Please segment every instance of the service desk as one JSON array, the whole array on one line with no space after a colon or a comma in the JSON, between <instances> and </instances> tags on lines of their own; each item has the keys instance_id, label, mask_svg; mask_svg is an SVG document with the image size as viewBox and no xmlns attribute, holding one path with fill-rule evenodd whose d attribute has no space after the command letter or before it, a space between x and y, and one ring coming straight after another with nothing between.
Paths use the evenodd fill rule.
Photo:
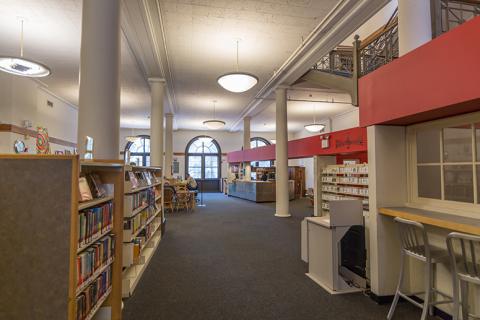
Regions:
<instances>
[{"instance_id":1,"label":"service desk","mask_svg":"<svg viewBox=\"0 0 480 320\"><path fill-rule=\"evenodd\" d=\"M237 180L233 182L228 184L228 195L256 202L276 202L276 185L275 181L251 181ZM294 192L294 181L289 179L289 200L293 200L295 195Z\"/></svg>"}]
</instances>

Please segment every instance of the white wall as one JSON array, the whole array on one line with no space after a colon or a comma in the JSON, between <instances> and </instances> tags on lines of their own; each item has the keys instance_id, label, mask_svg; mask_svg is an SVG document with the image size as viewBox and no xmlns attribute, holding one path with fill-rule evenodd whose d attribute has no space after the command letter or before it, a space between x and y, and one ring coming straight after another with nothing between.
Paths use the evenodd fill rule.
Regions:
<instances>
[{"instance_id":1,"label":"white wall","mask_svg":"<svg viewBox=\"0 0 480 320\"><path fill-rule=\"evenodd\" d=\"M343 130L359 126L359 112L358 107L350 111L331 118L331 129L330 127L330 123L327 122L325 132L331 132ZM306 188L314 188L314 163L313 158L305 158L301 159L293 159L289 160L289 166L301 166L305 167L306 181ZM298 132L293 135L293 139L299 139L311 136L318 135L317 133L311 133L305 130L303 130Z\"/></svg>"},{"instance_id":2,"label":"white wall","mask_svg":"<svg viewBox=\"0 0 480 320\"><path fill-rule=\"evenodd\" d=\"M340 45L348 46L352 46L354 41L354 37L357 33L360 37L360 40L364 39L369 36L374 32L387 23L389 18L391 17L394 11L398 6L398 0L392 0L383 8L379 11L363 25L357 30L344 40Z\"/></svg>"},{"instance_id":3,"label":"white wall","mask_svg":"<svg viewBox=\"0 0 480 320\"><path fill-rule=\"evenodd\" d=\"M36 126L42 126L48 129L49 136L75 143L77 139L77 130L78 112L77 107L63 101L55 97L46 91L36 82L30 79L15 76L4 73L0 73L0 122L18 126L22 126L23 119L32 121L32 130L36 130ZM13 142L17 139L23 140L29 149L29 153L35 153L35 138L9 133L0 133L0 152L5 153L13 153ZM63 152L66 148L72 152L72 148L50 143L52 153L58 150ZM53 102L53 107L47 106L47 100Z\"/></svg>"}]
</instances>

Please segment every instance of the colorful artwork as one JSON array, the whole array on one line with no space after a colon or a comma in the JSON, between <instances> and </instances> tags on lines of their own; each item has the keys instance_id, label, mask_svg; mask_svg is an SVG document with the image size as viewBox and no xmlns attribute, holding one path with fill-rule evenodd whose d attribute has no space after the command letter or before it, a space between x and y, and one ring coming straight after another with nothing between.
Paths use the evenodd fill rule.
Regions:
<instances>
[{"instance_id":1,"label":"colorful artwork","mask_svg":"<svg viewBox=\"0 0 480 320\"><path fill-rule=\"evenodd\" d=\"M36 144L37 154L50 154L49 138L47 129L43 127L37 127L37 135Z\"/></svg>"}]
</instances>

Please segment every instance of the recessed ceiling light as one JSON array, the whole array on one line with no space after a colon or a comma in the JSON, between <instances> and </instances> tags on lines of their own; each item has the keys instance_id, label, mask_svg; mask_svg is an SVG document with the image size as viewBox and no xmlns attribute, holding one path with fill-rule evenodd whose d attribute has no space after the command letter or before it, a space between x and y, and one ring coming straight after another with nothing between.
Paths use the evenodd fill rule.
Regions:
<instances>
[{"instance_id":1,"label":"recessed ceiling light","mask_svg":"<svg viewBox=\"0 0 480 320\"><path fill-rule=\"evenodd\" d=\"M220 76L217 80L218 84L230 92L239 93L248 91L258 83L258 78L251 74L244 72L239 72L239 42L237 39L236 44L237 53L236 68L236 72L230 72Z\"/></svg>"},{"instance_id":2,"label":"recessed ceiling light","mask_svg":"<svg viewBox=\"0 0 480 320\"><path fill-rule=\"evenodd\" d=\"M20 76L29 77L44 77L50 75L51 71L47 66L43 64L30 59L23 58L23 20L21 20L21 28L20 51L20 57L10 56L0 56L0 69L1 71Z\"/></svg>"}]
</instances>

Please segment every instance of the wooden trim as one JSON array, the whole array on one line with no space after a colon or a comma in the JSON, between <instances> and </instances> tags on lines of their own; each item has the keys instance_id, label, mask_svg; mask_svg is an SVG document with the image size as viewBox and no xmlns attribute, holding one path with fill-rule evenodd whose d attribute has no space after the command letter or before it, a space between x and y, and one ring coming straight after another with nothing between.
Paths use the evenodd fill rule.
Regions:
<instances>
[{"instance_id":1,"label":"wooden trim","mask_svg":"<svg viewBox=\"0 0 480 320\"><path fill-rule=\"evenodd\" d=\"M364 49L367 46L373 42L380 37L380 36L388 31L398 25L398 17L395 17L390 23L389 25L385 25L381 27L374 32L366 38L360 42L360 50Z\"/></svg>"},{"instance_id":2,"label":"wooden trim","mask_svg":"<svg viewBox=\"0 0 480 320\"><path fill-rule=\"evenodd\" d=\"M37 137L37 131L10 124L0 124L0 132L7 132L28 136L35 138ZM52 143L68 147L76 148L77 144L72 142L57 138L49 136L49 142Z\"/></svg>"},{"instance_id":3,"label":"wooden trim","mask_svg":"<svg viewBox=\"0 0 480 320\"><path fill-rule=\"evenodd\" d=\"M478 219L470 218L437 212L410 208L379 208L378 212L383 215L394 217L398 217L442 228L465 233L480 235L480 220Z\"/></svg>"},{"instance_id":4,"label":"wooden trim","mask_svg":"<svg viewBox=\"0 0 480 320\"><path fill-rule=\"evenodd\" d=\"M43 154L0 154L0 159L33 159L31 160L39 159L43 159L62 160L68 160L73 159L78 157L78 155L63 155Z\"/></svg>"}]
</instances>

